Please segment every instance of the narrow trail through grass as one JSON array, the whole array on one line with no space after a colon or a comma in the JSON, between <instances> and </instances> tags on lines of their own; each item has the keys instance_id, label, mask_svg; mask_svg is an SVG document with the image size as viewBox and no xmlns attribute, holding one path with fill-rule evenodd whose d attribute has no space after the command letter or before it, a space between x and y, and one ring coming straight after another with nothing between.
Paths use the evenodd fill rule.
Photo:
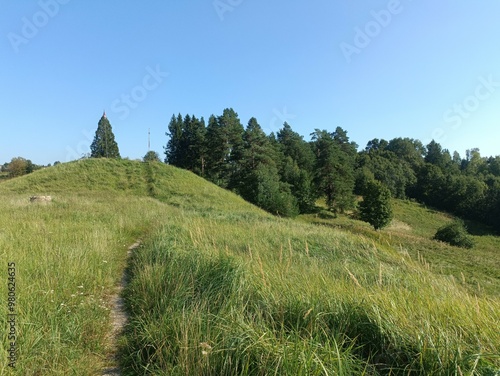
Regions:
<instances>
[{"instance_id":1,"label":"narrow trail through grass","mask_svg":"<svg viewBox=\"0 0 500 376\"><path fill-rule=\"evenodd\" d=\"M478 247L468 252L430 240L435 230L448 218L409 202L397 202L394 226L376 233L367 225L347 217L331 218L303 216L296 220L276 218L191 173L158 163L147 164L122 160L86 160L60 165L0 184L0 255L2 262L16 262L17 369L9 369L7 357L9 342L5 333L0 341L0 374L29 376L54 375L96 376L108 369L108 375L282 375L466 375L496 376L500 370L499 238L491 235L476 236ZM45 205L29 204L29 195L52 195L53 201ZM141 238L141 245L128 255L130 245ZM0 284L0 296L7 296L7 283ZM6 305L1 305L0 320L7 318ZM130 317L122 316L124 304Z\"/></svg>"},{"instance_id":2,"label":"narrow trail through grass","mask_svg":"<svg viewBox=\"0 0 500 376\"><path fill-rule=\"evenodd\" d=\"M128 321L128 315L126 311L122 294L127 285L129 278L127 272L127 268L125 268L119 285L118 285L115 293L109 299L108 304L112 306L110 315L111 317L112 330L109 335L110 347L109 355L107 356L111 364L103 371L102 376L121 376L121 373L119 365L118 341L123 332L124 328ZM141 241L138 240L127 249L127 260L129 260L132 253L141 245Z\"/></svg>"}]
</instances>

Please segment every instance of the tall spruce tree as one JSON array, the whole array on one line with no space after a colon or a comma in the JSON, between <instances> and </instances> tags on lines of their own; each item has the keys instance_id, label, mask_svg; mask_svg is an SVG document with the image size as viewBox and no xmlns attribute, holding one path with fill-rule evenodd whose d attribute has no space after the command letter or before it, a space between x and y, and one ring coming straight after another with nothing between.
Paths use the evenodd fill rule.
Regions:
<instances>
[{"instance_id":1,"label":"tall spruce tree","mask_svg":"<svg viewBox=\"0 0 500 376\"><path fill-rule=\"evenodd\" d=\"M184 165L182 167L194 172L199 175L204 176L206 160L206 151L205 140L206 130L204 118L199 119L194 116L185 115L182 131L182 141L181 143L185 157Z\"/></svg>"},{"instance_id":2,"label":"tall spruce tree","mask_svg":"<svg viewBox=\"0 0 500 376\"><path fill-rule=\"evenodd\" d=\"M208 125L206 129L206 146L209 151L206 163L207 167L206 176L213 182L225 188L234 188L232 184L234 180L232 176L238 173L243 152L243 137L244 129L238 117L238 115L232 108L224 109L222 116L216 117L212 115L209 119Z\"/></svg>"},{"instance_id":3,"label":"tall spruce tree","mask_svg":"<svg viewBox=\"0 0 500 376\"><path fill-rule=\"evenodd\" d=\"M173 115L168 126L168 132L165 134L170 137L166 147L164 147L166 157L164 162L181 168L183 163L184 157L181 143L182 139L183 122L182 115L179 113L177 116Z\"/></svg>"},{"instance_id":4,"label":"tall spruce tree","mask_svg":"<svg viewBox=\"0 0 500 376\"><path fill-rule=\"evenodd\" d=\"M246 199L255 203L256 191L255 182L255 172L260 165L269 168L276 169L276 156L268 138L255 118L251 118L248 123L243 135L243 157L240 163L240 167L237 172L233 177L232 185L234 189ZM279 181L279 176L275 178Z\"/></svg>"},{"instance_id":5,"label":"tall spruce tree","mask_svg":"<svg viewBox=\"0 0 500 376\"><path fill-rule=\"evenodd\" d=\"M291 126L286 121L281 129L277 134L277 142L283 158L280 169L281 180L289 185L293 196L297 199L300 211L304 213L310 211L314 206L316 195L313 188L312 178L314 173L314 165L315 157L310 144L304 140L302 136L292 130Z\"/></svg>"},{"instance_id":6,"label":"tall spruce tree","mask_svg":"<svg viewBox=\"0 0 500 376\"><path fill-rule=\"evenodd\" d=\"M105 111L98 123L98 127L95 133L95 136L90 148L91 148L91 158L121 158L119 152L118 146L115 140L113 132L110 123L107 118Z\"/></svg>"}]
</instances>

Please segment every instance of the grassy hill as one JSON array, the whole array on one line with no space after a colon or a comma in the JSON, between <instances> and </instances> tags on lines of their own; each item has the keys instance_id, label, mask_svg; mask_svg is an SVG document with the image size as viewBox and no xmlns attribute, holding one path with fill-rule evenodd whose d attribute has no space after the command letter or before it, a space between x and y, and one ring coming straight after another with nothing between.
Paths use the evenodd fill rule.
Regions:
<instances>
[{"instance_id":1,"label":"grassy hill","mask_svg":"<svg viewBox=\"0 0 500 376\"><path fill-rule=\"evenodd\" d=\"M124 294L131 317L120 345L124 374L191 375L295 375L370 374L494 375L500 368L500 308L498 262L499 238L477 234L478 247L465 251L430 240L435 231L448 217L407 202L396 202L396 218L391 228L375 233L366 224L346 217L333 219L310 215L294 220L276 218L188 172L164 165L112 160L83 160L49 168L0 184L0 253L6 269L7 261L16 263L17 369L9 369L7 355L9 347L6 334L0 344L0 374L39 375L95 375L109 363L109 299L127 266L130 282ZM126 266L126 248L140 237L144 241ZM28 198L34 194L53 195L53 203L30 204ZM0 285L0 294L7 297L7 283ZM7 317L7 305L0 307L0 317Z\"/></svg>"}]
</instances>

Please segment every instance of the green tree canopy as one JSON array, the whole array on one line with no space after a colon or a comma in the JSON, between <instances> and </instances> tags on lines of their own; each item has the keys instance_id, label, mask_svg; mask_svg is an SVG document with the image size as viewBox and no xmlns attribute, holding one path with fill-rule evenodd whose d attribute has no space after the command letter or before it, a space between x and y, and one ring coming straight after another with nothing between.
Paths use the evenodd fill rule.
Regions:
<instances>
[{"instance_id":1,"label":"green tree canopy","mask_svg":"<svg viewBox=\"0 0 500 376\"><path fill-rule=\"evenodd\" d=\"M16 177L24 175L29 173L33 171L32 165L31 161L24 159L26 158L19 157L15 157L17 158L12 158L10 163L8 164L7 168L8 174L9 172L9 177Z\"/></svg>"},{"instance_id":2,"label":"green tree canopy","mask_svg":"<svg viewBox=\"0 0 500 376\"><path fill-rule=\"evenodd\" d=\"M355 184L354 168L356 153L356 145L349 142L345 131L338 127L335 132L331 133L325 130L320 130L316 129L312 135L316 161L314 181L318 191L326 197L326 202L330 210L343 212L347 209L354 207L354 197L353 192Z\"/></svg>"},{"instance_id":3,"label":"green tree canopy","mask_svg":"<svg viewBox=\"0 0 500 376\"><path fill-rule=\"evenodd\" d=\"M94 139L91 145L91 158L120 158L119 150L109 121L104 113L99 121L97 130L96 130Z\"/></svg>"},{"instance_id":4,"label":"green tree canopy","mask_svg":"<svg viewBox=\"0 0 500 376\"><path fill-rule=\"evenodd\" d=\"M157 152L153 151L148 151L144 157L143 156L143 161L146 162L161 162L160 159L159 155Z\"/></svg>"},{"instance_id":5,"label":"green tree canopy","mask_svg":"<svg viewBox=\"0 0 500 376\"><path fill-rule=\"evenodd\" d=\"M386 226L391 222L393 215L391 201L390 202L391 196L389 189L381 183L377 181L372 181L367 184L363 200L359 206L360 218L364 221L370 223L374 228L376 230L380 229Z\"/></svg>"},{"instance_id":6,"label":"green tree canopy","mask_svg":"<svg viewBox=\"0 0 500 376\"><path fill-rule=\"evenodd\" d=\"M207 158L207 177L213 182L225 188L230 188L231 182L235 173L237 173L243 152L243 137L244 129L238 117L238 115L232 108L226 108L221 116L216 117L212 115L209 119L208 125L206 129L206 146L209 151Z\"/></svg>"}]
</instances>

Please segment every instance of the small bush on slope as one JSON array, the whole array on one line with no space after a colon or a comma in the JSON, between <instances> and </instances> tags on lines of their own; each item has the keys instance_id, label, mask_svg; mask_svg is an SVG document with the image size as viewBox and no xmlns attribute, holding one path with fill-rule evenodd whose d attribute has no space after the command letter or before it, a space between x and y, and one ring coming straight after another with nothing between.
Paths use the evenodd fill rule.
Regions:
<instances>
[{"instance_id":1,"label":"small bush on slope","mask_svg":"<svg viewBox=\"0 0 500 376\"><path fill-rule=\"evenodd\" d=\"M474 244L473 239L469 236L465 226L462 221L456 220L452 222L439 228L434 237L434 239L442 241L454 246L465 248L473 248Z\"/></svg>"}]
</instances>

